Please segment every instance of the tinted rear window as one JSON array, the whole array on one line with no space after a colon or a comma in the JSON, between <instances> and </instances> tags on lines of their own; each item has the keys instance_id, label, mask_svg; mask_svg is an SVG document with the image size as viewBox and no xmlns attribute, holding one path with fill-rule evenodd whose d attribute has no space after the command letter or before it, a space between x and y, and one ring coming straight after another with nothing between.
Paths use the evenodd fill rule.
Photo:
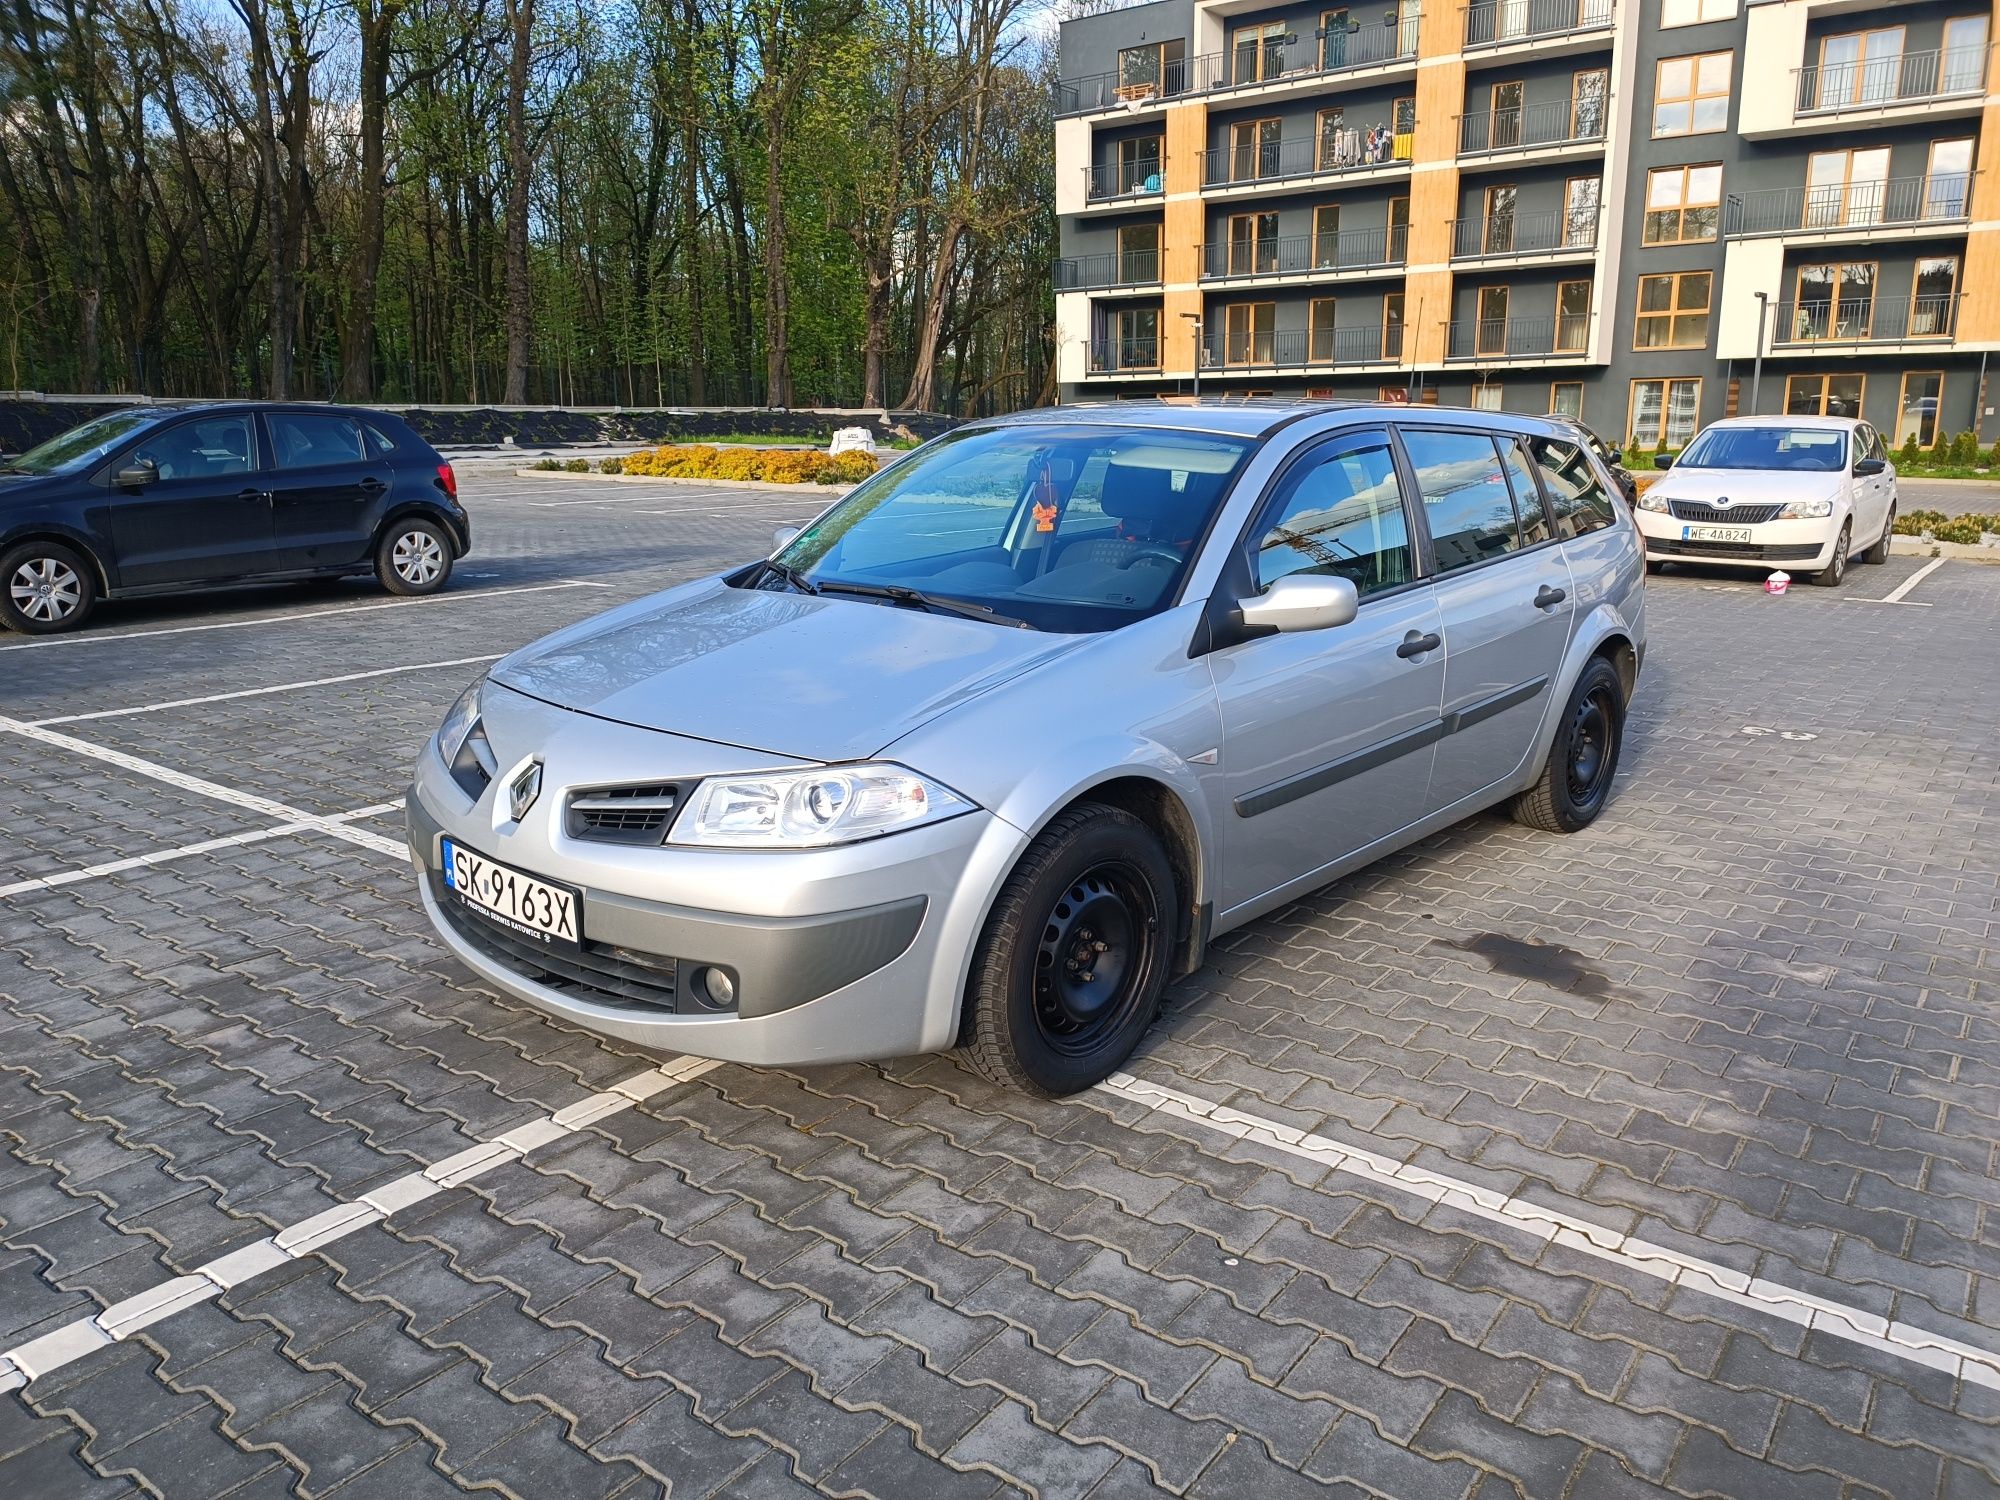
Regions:
<instances>
[{"instance_id":1,"label":"tinted rear window","mask_svg":"<svg viewBox=\"0 0 2000 1500\"><path fill-rule=\"evenodd\" d=\"M349 417L315 414L277 413L268 416L276 463L281 468L302 468L358 462L363 458L361 424Z\"/></svg>"}]
</instances>

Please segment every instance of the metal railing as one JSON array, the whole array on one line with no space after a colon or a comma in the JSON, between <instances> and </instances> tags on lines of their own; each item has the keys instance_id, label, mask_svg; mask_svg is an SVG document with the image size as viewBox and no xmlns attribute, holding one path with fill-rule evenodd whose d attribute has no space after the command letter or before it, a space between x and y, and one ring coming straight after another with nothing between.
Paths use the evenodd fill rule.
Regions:
<instances>
[{"instance_id":1,"label":"metal railing","mask_svg":"<svg viewBox=\"0 0 2000 1500\"><path fill-rule=\"evenodd\" d=\"M1373 152L1367 146L1368 130L1342 131L1342 136L1355 138L1330 145L1315 135L1255 146L1227 146L1212 148L1203 153L1203 182L1210 187L1334 174L1410 162L1414 153L1414 129L1398 134L1384 129Z\"/></svg>"},{"instance_id":2,"label":"metal railing","mask_svg":"<svg viewBox=\"0 0 2000 1500\"><path fill-rule=\"evenodd\" d=\"M1243 89L1308 76L1329 74L1417 57L1420 13L1397 15L1392 8L1382 20L1352 25L1345 31L1317 34L1289 34L1284 42L1254 43L1165 63L1154 77L1127 77L1114 71L1057 81L1055 111L1060 115L1092 112L1146 104L1168 98Z\"/></svg>"},{"instance_id":3,"label":"metal railing","mask_svg":"<svg viewBox=\"0 0 2000 1500\"><path fill-rule=\"evenodd\" d=\"M1462 115L1458 152L1465 154L1602 141L1606 132L1607 112L1603 101L1550 100L1512 108Z\"/></svg>"},{"instance_id":4,"label":"metal railing","mask_svg":"<svg viewBox=\"0 0 2000 1500\"><path fill-rule=\"evenodd\" d=\"M1211 241L1204 248L1203 277L1213 279L1287 275L1304 273L1402 265L1406 252L1408 225L1257 239Z\"/></svg>"},{"instance_id":5,"label":"metal railing","mask_svg":"<svg viewBox=\"0 0 2000 1500\"><path fill-rule=\"evenodd\" d=\"M1311 366L1381 364L1400 357L1400 329L1388 331L1397 336L1386 340L1383 329L1372 325L1343 328L1291 329L1208 337L1201 350L1204 369L1287 369Z\"/></svg>"},{"instance_id":6,"label":"metal railing","mask_svg":"<svg viewBox=\"0 0 2000 1500\"><path fill-rule=\"evenodd\" d=\"M1926 100L1950 95L1980 93L1985 86L1988 46L1984 45L1912 52L1881 58L1830 64L1812 64L1795 69L1797 114L1824 114Z\"/></svg>"},{"instance_id":7,"label":"metal railing","mask_svg":"<svg viewBox=\"0 0 2000 1500\"><path fill-rule=\"evenodd\" d=\"M1155 194L1163 191L1164 165L1162 158L1149 158L1127 163L1114 161L1091 165L1085 168L1087 180L1087 200L1094 201L1121 197Z\"/></svg>"},{"instance_id":8,"label":"metal railing","mask_svg":"<svg viewBox=\"0 0 2000 1500\"><path fill-rule=\"evenodd\" d=\"M1545 317L1455 320L1449 324L1447 358L1457 360L1527 358L1585 354L1590 320L1588 314Z\"/></svg>"},{"instance_id":9,"label":"metal railing","mask_svg":"<svg viewBox=\"0 0 2000 1500\"><path fill-rule=\"evenodd\" d=\"M1594 206L1589 212L1572 214L1564 209L1453 219L1453 259L1594 250L1597 242L1597 213Z\"/></svg>"},{"instance_id":10,"label":"metal railing","mask_svg":"<svg viewBox=\"0 0 2000 1500\"><path fill-rule=\"evenodd\" d=\"M1857 228L1893 227L1961 221L1968 217L1973 173L1953 172L1824 186L1763 189L1727 194L1724 206L1724 233L1736 236Z\"/></svg>"},{"instance_id":11,"label":"metal railing","mask_svg":"<svg viewBox=\"0 0 2000 1500\"><path fill-rule=\"evenodd\" d=\"M1089 352L1089 367L1092 372L1115 373L1125 371L1151 371L1160 369L1159 339L1154 338L1101 338L1092 341Z\"/></svg>"},{"instance_id":12,"label":"metal railing","mask_svg":"<svg viewBox=\"0 0 2000 1500\"><path fill-rule=\"evenodd\" d=\"M1777 303L1774 342L1781 345L1820 343L1876 344L1953 337L1961 293L1918 294L1907 305L1880 297L1783 301Z\"/></svg>"},{"instance_id":13,"label":"metal railing","mask_svg":"<svg viewBox=\"0 0 2000 1500\"><path fill-rule=\"evenodd\" d=\"M1476 0L1466 11L1465 45L1471 47L1499 44L1612 26L1613 0Z\"/></svg>"},{"instance_id":14,"label":"metal railing","mask_svg":"<svg viewBox=\"0 0 2000 1500\"><path fill-rule=\"evenodd\" d=\"M1057 290L1075 290L1100 287L1141 286L1159 283L1161 276L1161 253L1157 250L1134 250L1061 258L1054 263L1054 285Z\"/></svg>"}]
</instances>

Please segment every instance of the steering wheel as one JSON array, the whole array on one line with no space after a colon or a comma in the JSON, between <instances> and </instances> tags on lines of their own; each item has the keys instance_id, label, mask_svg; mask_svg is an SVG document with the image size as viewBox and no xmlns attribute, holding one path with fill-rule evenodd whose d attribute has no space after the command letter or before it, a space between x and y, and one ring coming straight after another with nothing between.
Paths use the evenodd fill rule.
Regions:
<instances>
[{"instance_id":1,"label":"steering wheel","mask_svg":"<svg viewBox=\"0 0 2000 1500\"><path fill-rule=\"evenodd\" d=\"M1161 562L1170 568L1177 568L1183 559L1179 550L1165 544L1153 543L1141 543L1136 546L1130 559L1120 566L1128 568L1156 561Z\"/></svg>"}]
</instances>

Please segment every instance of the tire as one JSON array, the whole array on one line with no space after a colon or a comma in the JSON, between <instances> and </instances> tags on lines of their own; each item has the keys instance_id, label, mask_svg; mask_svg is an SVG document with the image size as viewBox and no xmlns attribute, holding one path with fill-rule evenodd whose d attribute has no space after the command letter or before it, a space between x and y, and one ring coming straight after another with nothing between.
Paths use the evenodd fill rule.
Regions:
<instances>
[{"instance_id":1,"label":"tire","mask_svg":"<svg viewBox=\"0 0 2000 1500\"><path fill-rule=\"evenodd\" d=\"M1649 575L1658 576L1665 572L1666 562L1649 558L1646 563L1646 570Z\"/></svg>"},{"instance_id":2,"label":"tire","mask_svg":"<svg viewBox=\"0 0 2000 1500\"><path fill-rule=\"evenodd\" d=\"M384 530L375 550L375 573L380 584L389 593L407 596L420 596L435 593L449 580L453 564L451 539L436 522L412 517L394 522Z\"/></svg>"},{"instance_id":3,"label":"tire","mask_svg":"<svg viewBox=\"0 0 2000 1500\"><path fill-rule=\"evenodd\" d=\"M80 627L93 612L99 596L94 567L74 549L52 542L30 541L8 550L0 559L0 622L13 631L29 634L51 634Z\"/></svg>"},{"instance_id":4,"label":"tire","mask_svg":"<svg viewBox=\"0 0 2000 1500\"><path fill-rule=\"evenodd\" d=\"M1861 559L1865 564L1876 565L1885 564L1890 557L1894 523L1896 518L1896 504L1892 502L1885 521L1884 528L1878 541L1863 553Z\"/></svg>"},{"instance_id":5,"label":"tire","mask_svg":"<svg viewBox=\"0 0 2000 1500\"><path fill-rule=\"evenodd\" d=\"M1050 1096L1070 1095L1101 1081L1126 1060L1157 1012L1170 966L1177 899L1174 873L1159 839L1137 818L1120 809L1090 803L1061 814L1030 846L998 895L974 953L961 1040L972 1068L997 1084Z\"/></svg>"},{"instance_id":6,"label":"tire","mask_svg":"<svg viewBox=\"0 0 2000 1500\"><path fill-rule=\"evenodd\" d=\"M1516 822L1550 833L1574 833L1594 821L1608 801L1622 747L1625 710L1623 683L1614 665L1598 656L1584 668L1565 706L1542 773L1535 785L1515 799L1512 810Z\"/></svg>"},{"instance_id":7,"label":"tire","mask_svg":"<svg viewBox=\"0 0 2000 1500\"><path fill-rule=\"evenodd\" d=\"M1844 522L1837 540L1832 559L1827 566L1811 574L1809 579L1814 585L1831 588L1838 587L1844 582L1851 551L1852 535L1852 520Z\"/></svg>"}]
</instances>

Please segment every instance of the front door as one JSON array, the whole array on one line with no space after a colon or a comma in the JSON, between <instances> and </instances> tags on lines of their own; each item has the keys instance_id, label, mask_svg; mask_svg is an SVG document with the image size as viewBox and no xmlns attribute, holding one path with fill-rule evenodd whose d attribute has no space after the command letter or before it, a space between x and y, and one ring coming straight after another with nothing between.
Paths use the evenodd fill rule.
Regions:
<instances>
[{"instance_id":1,"label":"front door","mask_svg":"<svg viewBox=\"0 0 2000 1500\"><path fill-rule=\"evenodd\" d=\"M142 461L151 461L158 469L159 480L136 489L114 489L111 516L121 586L134 587L202 582L257 574L275 570L272 512L267 487L269 476L260 472L252 418L246 414L196 416L150 431L110 465L111 472Z\"/></svg>"},{"instance_id":2,"label":"front door","mask_svg":"<svg viewBox=\"0 0 2000 1500\"><path fill-rule=\"evenodd\" d=\"M1408 516L1387 434L1379 429L1340 434L1297 458L1276 483L1219 586L1239 598L1291 573L1331 573L1352 579L1362 600L1357 618L1346 626L1249 640L1210 655L1224 729L1214 824L1222 833L1221 908L1240 909L1399 831L1424 812L1444 679L1439 617L1430 586L1418 577Z\"/></svg>"},{"instance_id":3,"label":"front door","mask_svg":"<svg viewBox=\"0 0 2000 1500\"><path fill-rule=\"evenodd\" d=\"M1441 809L1510 777L1526 761L1543 721L1566 648L1574 615L1574 585L1528 462L1514 438L1463 429L1448 430L1405 427L1400 432L1423 505L1437 576L1434 584L1446 647L1443 723L1430 792L1431 804Z\"/></svg>"},{"instance_id":4,"label":"front door","mask_svg":"<svg viewBox=\"0 0 2000 1500\"><path fill-rule=\"evenodd\" d=\"M386 461L368 452L360 422L351 417L333 413L271 412L264 417L275 464L270 478L280 567L291 571L359 563L370 550L376 508L393 475Z\"/></svg>"}]
</instances>

